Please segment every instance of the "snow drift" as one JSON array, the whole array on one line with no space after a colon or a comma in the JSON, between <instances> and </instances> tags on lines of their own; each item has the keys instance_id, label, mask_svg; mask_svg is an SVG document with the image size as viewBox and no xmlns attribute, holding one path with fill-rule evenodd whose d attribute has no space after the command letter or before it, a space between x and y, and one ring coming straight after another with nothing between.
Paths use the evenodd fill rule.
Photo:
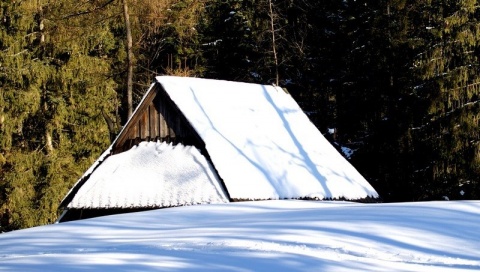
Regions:
<instances>
[{"instance_id":1,"label":"snow drift","mask_svg":"<svg viewBox=\"0 0 480 272\"><path fill-rule=\"evenodd\" d=\"M403 203L387 204L366 204L342 202L279 200L190 206L111 216L57 224L0 234L0 271L234 271L460 271L480 271L480 201Z\"/></svg>"}]
</instances>

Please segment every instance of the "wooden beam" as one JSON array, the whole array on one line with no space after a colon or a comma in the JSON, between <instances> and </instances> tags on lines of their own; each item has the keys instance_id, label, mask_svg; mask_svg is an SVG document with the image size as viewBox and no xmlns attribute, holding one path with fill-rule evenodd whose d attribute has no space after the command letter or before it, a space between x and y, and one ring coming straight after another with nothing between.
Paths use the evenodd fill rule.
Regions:
<instances>
[{"instance_id":1,"label":"wooden beam","mask_svg":"<svg viewBox=\"0 0 480 272\"><path fill-rule=\"evenodd\" d=\"M150 131L149 131L151 139L153 139L159 135L158 132L158 123L157 119L158 117L158 113L154 105L151 103L149 106L149 113Z\"/></svg>"},{"instance_id":2,"label":"wooden beam","mask_svg":"<svg viewBox=\"0 0 480 272\"><path fill-rule=\"evenodd\" d=\"M115 154L123 151L121 148L129 138L128 136L131 128L133 128L133 132L138 124L142 115L137 113L145 112L146 108L148 108L151 103L157 94L158 92L158 84L155 84L149 91L146 95L142 102L137 108L137 109L130 119L127 122L114 143L112 149L112 153Z\"/></svg>"}]
</instances>

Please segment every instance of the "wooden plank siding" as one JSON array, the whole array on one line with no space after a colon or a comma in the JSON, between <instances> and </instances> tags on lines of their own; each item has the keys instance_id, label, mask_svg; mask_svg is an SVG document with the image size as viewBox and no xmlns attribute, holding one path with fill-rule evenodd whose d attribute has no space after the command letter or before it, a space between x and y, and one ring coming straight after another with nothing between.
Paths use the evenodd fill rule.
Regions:
<instances>
[{"instance_id":1,"label":"wooden plank siding","mask_svg":"<svg viewBox=\"0 0 480 272\"><path fill-rule=\"evenodd\" d=\"M143 141L161 141L175 143L173 144L181 143L185 145L193 145L203 151L205 147L203 142L196 132L178 108L169 97L162 87L158 85L149 92L140 105L118 138L112 150L112 154L117 154L130 149L133 146Z\"/></svg>"}]
</instances>

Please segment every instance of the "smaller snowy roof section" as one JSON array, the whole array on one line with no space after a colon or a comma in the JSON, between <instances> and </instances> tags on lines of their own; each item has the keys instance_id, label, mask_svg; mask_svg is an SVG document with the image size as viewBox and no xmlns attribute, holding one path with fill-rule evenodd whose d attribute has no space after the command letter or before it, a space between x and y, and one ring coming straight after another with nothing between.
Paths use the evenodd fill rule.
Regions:
<instances>
[{"instance_id":1,"label":"smaller snowy roof section","mask_svg":"<svg viewBox=\"0 0 480 272\"><path fill-rule=\"evenodd\" d=\"M309 197L323 199L347 198L352 200L370 197L377 198L378 194L372 187L347 160L340 155L311 122L291 96L282 89L272 86L195 78L165 77L155 78L177 106L205 143L213 164L225 184L231 199L276 199Z\"/></svg>"},{"instance_id":2,"label":"smaller snowy roof section","mask_svg":"<svg viewBox=\"0 0 480 272\"><path fill-rule=\"evenodd\" d=\"M157 142L143 142L128 151L107 157L92 173L88 181L81 187L67 207L72 208L129 208L164 207L211 203L224 203L229 201L220 185L218 177L203 155L194 146L184 146L180 144L174 146L170 144Z\"/></svg>"}]
</instances>

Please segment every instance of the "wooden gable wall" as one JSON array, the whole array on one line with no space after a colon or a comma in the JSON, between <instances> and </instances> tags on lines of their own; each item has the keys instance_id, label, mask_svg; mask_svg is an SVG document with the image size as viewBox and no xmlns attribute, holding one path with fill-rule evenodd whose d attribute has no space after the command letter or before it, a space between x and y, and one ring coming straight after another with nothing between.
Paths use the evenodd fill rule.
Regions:
<instances>
[{"instance_id":1,"label":"wooden gable wall","mask_svg":"<svg viewBox=\"0 0 480 272\"><path fill-rule=\"evenodd\" d=\"M196 132L178 108L163 89L160 84L156 84L150 91L127 124L125 128L119 136L112 150L112 154L117 154L127 150L142 141L155 141L159 140L164 142L181 143L185 145L193 145L203 151L205 146L203 142Z\"/></svg>"}]
</instances>

